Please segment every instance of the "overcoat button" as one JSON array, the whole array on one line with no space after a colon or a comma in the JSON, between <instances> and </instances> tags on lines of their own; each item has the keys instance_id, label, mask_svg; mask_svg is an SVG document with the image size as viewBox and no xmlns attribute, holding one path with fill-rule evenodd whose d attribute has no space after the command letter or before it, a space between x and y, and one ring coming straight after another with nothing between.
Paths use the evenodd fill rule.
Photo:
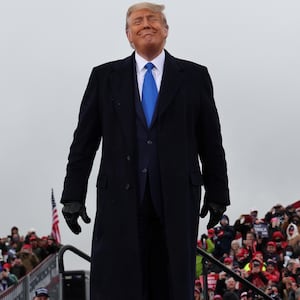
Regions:
<instances>
[{"instance_id":1,"label":"overcoat button","mask_svg":"<svg viewBox=\"0 0 300 300\"><path fill-rule=\"evenodd\" d=\"M131 159L130 155L127 155L126 159L128 160L126 161L130 161Z\"/></svg>"},{"instance_id":2,"label":"overcoat button","mask_svg":"<svg viewBox=\"0 0 300 300\"><path fill-rule=\"evenodd\" d=\"M147 168L143 168L145 169L142 169L142 173L147 173L148 169L147 171Z\"/></svg>"},{"instance_id":3,"label":"overcoat button","mask_svg":"<svg viewBox=\"0 0 300 300\"><path fill-rule=\"evenodd\" d=\"M151 145L149 144L152 144L152 142L153 141L149 140L148 139L147 144Z\"/></svg>"},{"instance_id":4,"label":"overcoat button","mask_svg":"<svg viewBox=\"0 0 300 300\"><path fill-rule=\"evenodd\" d=\"M130 184L128 183L126 184L125 185L125 189L128 190L129 190L130 186Z\"/></svg>"}]
</instances>

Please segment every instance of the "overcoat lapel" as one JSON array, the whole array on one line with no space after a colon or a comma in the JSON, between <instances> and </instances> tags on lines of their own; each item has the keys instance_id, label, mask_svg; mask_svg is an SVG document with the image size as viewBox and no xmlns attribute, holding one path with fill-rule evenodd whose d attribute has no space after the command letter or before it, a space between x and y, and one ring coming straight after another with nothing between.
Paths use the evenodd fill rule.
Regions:
<instances>
[{"instance_id":1,"label":"overcoat lapel","mask_svg":"<svg viewBox=\"0 0 300 300\"><path fill-rule=\"evenodd\" d=\"M183 69L179 63L166 51L166 53L164 69L158 101L158 112L159 116L163 114L171 103L175 96L178 92L181 85L183 81Z\"/></svg>"},{"instance_id":2,"label":"overcoat lapel","mask_svg":"<svg viewBox=\"0 0 300 300\"><path fill-rule=\"evenodd\" d=\"M112 98L113 104L115 108L116 113L125 136L125 141L128 141L128 145L129 149L133 150L134 133L135 133L134 127L135 121L135 115L134 96L135 98L134 89L134 59L133 55L115 65L114 69L111 75Z\"/></svg>"}]
</instances>

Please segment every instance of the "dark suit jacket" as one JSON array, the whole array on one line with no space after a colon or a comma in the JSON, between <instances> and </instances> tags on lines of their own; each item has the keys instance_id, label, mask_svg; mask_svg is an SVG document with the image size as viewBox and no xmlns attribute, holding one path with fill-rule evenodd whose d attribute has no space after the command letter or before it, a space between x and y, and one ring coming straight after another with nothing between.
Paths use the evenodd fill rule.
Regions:
<instances>
[{"instance_id":1,"label":"dark suit jacket","mask_svg":"<svg viewBox=\"0 0 300 300\"><path fill-rule=\"evenodd\" d=\"M102 144L101 163L97 183L97 210L94 229L92 252L91 277L91 300L141 300L141 272L137 225L138 203L137 155L135 95L136 89L135 81L134 54L127 58L99 66L93 69L80 109L79 120L70 151L61 203L76 201L85 203L88 180L94 157L101 140ZM224 205L229 205L228 183L225 158L223 149L218 116L214 101L211 81L206 68L200 65L175 58L166 52L164 71L158 101L156 124L157 128L157 149L161 181L166 241L169 258L170 287L173 292L173 300L192 300L195 271L195 254L201 193L201 184L205 187L205 201L210 201ZM199 156L201 161L200 169Z\"/></svg>"}]
</instances>

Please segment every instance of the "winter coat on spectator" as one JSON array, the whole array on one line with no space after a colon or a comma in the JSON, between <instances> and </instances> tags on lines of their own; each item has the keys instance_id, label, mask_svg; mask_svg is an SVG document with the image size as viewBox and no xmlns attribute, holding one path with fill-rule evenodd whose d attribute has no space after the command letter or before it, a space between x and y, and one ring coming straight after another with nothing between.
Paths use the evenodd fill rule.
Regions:
<instances>
[{"instance_id":1,"label":"winter coat on spectator","mask_svg":"<svg viewBox=\"0 0 300 300\"><path fill-rule=\"evenodd\" d=\"M215 229L217 238L215 241L215 249L213 253L215 257L219 259L220 258L224 256L224 254L225 254L229 255L231 247L231 243L232 241L235 237L235 232L234 227L229 225L229 219L227 215L223 215L220 222L220 226Z\"/></svg>"},{"instance_id":2,"label":"winter coat on spectator","mask_svg":"<svg viewBox=\"0 0 300 300\"><path fill-rule=\"evenodd\" d=\"M18 254L18 255L22 261L22 262L26 269L26 273L28 273L29 272L39 264L39 260L37 257L32 251L31 247L25 248L24 250L24 245L22 249Z\"/></svg>"}]
</instances>

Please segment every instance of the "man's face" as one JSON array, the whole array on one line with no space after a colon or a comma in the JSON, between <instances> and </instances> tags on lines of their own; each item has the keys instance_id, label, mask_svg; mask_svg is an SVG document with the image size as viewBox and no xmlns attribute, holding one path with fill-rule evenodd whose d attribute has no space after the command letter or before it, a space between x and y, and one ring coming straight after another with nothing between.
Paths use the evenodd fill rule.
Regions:
<instances>
[{"instance_id":1,"label":"man's face","mask_svg":"<svg viewBox=\"0 0 300 300\"><path fill-rule=\"evenodd\" d=\"M228 289L230 290L235 289L236 281L232 278L230 278L228 279L226 284Z\"/></svg>"},{"instance_id":2,"label":"man's face","mask_svg":"<svg viewBox=\"0 0 300 300\"><path fill-rule=\"evenodd\" d=\"M133 12L130 16L128 20L127 37L129 41L140 55L148 55L148 53L156 53L156 55L160 53L164 47L165 41L167 37L168 33L167 25L164 22L161 14L153 12L147 9L142 9Z\"/></svg>"},{"instance_id":3,"label":"man's face","mask_svg":"<svg viewBox=\"0 0 300 300\"><path fill-rule=\"evenodd\" d=\"M50 299L46 296L37 296L33 299L36 300L47 300Z\"/></svg>"},{"instance_id":4,"label":"man's face","mask_svg":"<svg viewBox=\"0 0 300 300\"><path fill-rule=\"evenodd\" d=\"M272 245L268 245L267 248L267 252L271 253L275 253L276 252L276 248Z\"/></svg>"}]
</instances>

